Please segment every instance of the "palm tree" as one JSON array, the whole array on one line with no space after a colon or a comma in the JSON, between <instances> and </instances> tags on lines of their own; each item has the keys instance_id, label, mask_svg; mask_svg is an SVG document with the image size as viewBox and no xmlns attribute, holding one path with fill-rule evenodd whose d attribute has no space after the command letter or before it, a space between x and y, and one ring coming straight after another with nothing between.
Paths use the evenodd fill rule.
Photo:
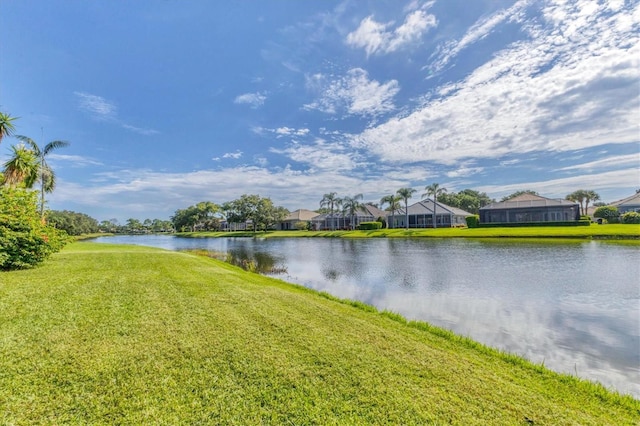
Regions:
<instances>
[{"instance_id":1,"label":"palm tree","mask_svg":"<svg viewBox=\"0 0 640 426\"><path fill-rule=\"evenodd\" d=\"M38 161L38 166L36 172L36 179L32 181L28 187L32 187L36 180L40 180L40 191L41 198L40 209L41 217L44 218L45 192L50 193L55 189L55 174L49 165L47 164L46 159L50 152L56 149L68 146L69 142L57 140L47 143L42 150L31 138L24 136L18 135L15 137L25 144L29 146Z\"/></svg>"},{"instance_id":2,"label":"palm tree","mask_svg":"<svg viewBox=\"0 0 640 426\"><path fill-rule=\"evenodd\" d=\"M31 188L37 179L38 173L38 160L33 151L22 144L11 146L13 153L10 159L4 163L3 178L2 184L14 187L21 185Z\"/></svg>"},{"instance_id":3,"label":"palm tree","mask_svg":"<svg viewBox=\"0 0 640 426\"><path fill-rule=\"evenodd\" d=\"M575 191L570 194L569 193L566 197L567 200L579 203L581 211L581 215L585 215L586 214L586 210L584 207L584 201L587 195L587 191L581 189Z\"/></svg>"},{"instance_id":4,"label":"palm tree","mask_svg":"<svg viewBox=\"0 0 640 426\"><path fill-rule=\"evenodd\" d=\"M433 228L437 228L436 212L437 202L437 198L447 192L446 188L440 187L439 183L433 183L433 184L426 186L425 189L426 192L422 196L423 199L429 196L433 196L433 202L434 206L433 213Z\"/></svg>"},{"instance_id":5,"label":"palm tree","mask_svg":"<svg viewBox=\"0 0 640 426\"><path fill-rule=\"evenodd\" d=\"M351 228L355 230L355 221L354 217L357 211L364 210L364 205L359 201L363 199L363 194L358 194L352 197L344 197L342 200L342 204L343 212L349 214L351 223Z\"/></svg>"},{"instance_id":6,"label":"palm tree","mask_svg":"<svg viewBox=\"0 0 640 426\"><path fill-rule=\"evenodd\" d=\"M321 208L325 207L329 208L331 220L332 220L332 230L335 230L335 223L333 220L333 215L335 208L339 205L341 200L337 196L337 192L329 192L331 193L324 194L322 199L320 202L320 206Z\"/></svg>"},{"instance_id":7,"label":"palm tree","mask_svg":"<svg viewBox=\"0 0 640 426\"><path fill-rule=\"evenodd\" d=\"M600 200L600 196L593 190L588 190L586 191L585 192L585 206L584 210L583 215L588 215L588 206L591 201L595 202L599 200Z\"/></svg>"},{"instance_id":8,"label":"palm tree","mask_svg":"<svg viewBox=\"0 0 640 426\"><path fill-rule=\"evenodd\" d=\"M405 214L406 218L405 224L407 229L409 228L408 211L408 201L416 191L415 189L406 187L408 188L402 188L398 190L397 190L396 194L404 201L405 207Z\"/></svg>"},{"instance_id":9,"label":"palm tree","mask_svg":"<svg viewBox=\"0 0 640 426\"><path fill-rule=\"evenodd\" d=\"M394 220L394 216L395 212L399 210L400 206L399 202L402 198L399 196L394 194L383 196L380 201L381 208L385 204L389 204L386 210L391 212L391 224L392 224L391 228L393 228Z\"/></svg>"},{"instance_id":10,"label":"palm tree","mask_svg":"<svg viewBox=\"0 0 640 426\"><path fill-rule=\"evenodd\" d=\"M0 143L4 137L13 135L15 129L13 123L16 118L4 113L0 112Z\"/></svg>"}]
</instances>

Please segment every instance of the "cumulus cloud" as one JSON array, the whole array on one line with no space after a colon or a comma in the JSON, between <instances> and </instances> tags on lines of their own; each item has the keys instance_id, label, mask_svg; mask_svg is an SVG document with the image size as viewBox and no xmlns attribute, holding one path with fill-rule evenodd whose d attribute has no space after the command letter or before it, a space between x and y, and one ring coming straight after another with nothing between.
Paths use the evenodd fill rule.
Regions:
<instances>
[{"instance_id":1,"label":"cumulus cloud","mask_svg":"<svg viewBox=\"0 0 640 426\"><path fill-rule=\"evenodd\" d=\"M244 104L248 105L252 108L255 109L263 105L267 97L262 93L246 93L238 96L234 99L234 103L239 104Z\"/></svg>"},{"instance_id":2,"label":"cumulus cloud","mask_svg":"<svg viewBox=\"0 0 640 426\"><path fill-rule=\"evenodd\" d=\"M282 149L271 148L271 152L284 155L294 161L305 164L313 170L319 170L339 172L346 172L352 170L356 167L356 162L352 159L353 154L337 143L328 143L321 139L317 139L314 144L305 144L293 143L289 147Z\"/></svg>"},{"instance_id":3,"label":"cumulus cloud","mask_svg":"<svg viewBox=\"0 0 640 426\"><path fill-rule=\"evenodd\" d=\"M415 45L429 29L437 26L437 21L435 16L427 13L421 9L408 14L404 23L393 30L388 29L393 26L393 22L385 23L381 23L374 20L372 16L367 17L362 20L358 28L347 35L346 42L350 46L358 48L363 48L368 56L375 54L382 54L394 52L406 46Z\"/></svg>"},{"instance_id":4,"label":"cumulus cloud","mask_svg":"<svg viewBox=\"0 0 640 426\"><path fill-rule=\"evenodd\" d=\"M593 4L588 13L573 4L555 3L535 19L529 19L525 25L530 37L496 53L493 59L476 69L464 80L441 87L440 91L407 116L393 118L376 127L369 128L353 139L354 147L365 148L389 162L410 162L433 161L449 165L470 158L498 158L505 155L532 152L538 150L565 151L611 143L630 143L638 140L638 119L640 100L637 84L640 79L640 5L629 5L625 10L612 14L605 4Z\"/></svg>"},{"instance_id":5,"label":"cumulus cloud","mask_svg":"<svg viewBox=\"0 0 640 426\"><path fill-rule=\"evenodd\" d=\"M399 92L400 88L397 80L391 80L382 84L375 80L370 80L367 71L360 68L355 68L350 70L342 77L335 79L319 74L307 77L307 89L320 92L321 96L313 102L303 107L308 110L318 110L330 114L343 113L348 115L369 116L376 116L394 110L393 97Z\"/></svg>"}]
</instances>

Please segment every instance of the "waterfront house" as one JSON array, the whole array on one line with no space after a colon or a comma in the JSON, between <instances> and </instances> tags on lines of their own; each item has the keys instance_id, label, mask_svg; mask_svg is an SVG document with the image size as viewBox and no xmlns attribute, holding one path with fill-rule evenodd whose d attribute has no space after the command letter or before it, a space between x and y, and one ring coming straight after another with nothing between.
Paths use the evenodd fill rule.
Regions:
<instances>
[{"instance_id":1,"label":"waterfront house","mask_svg":"<svg viewBox=\"0 0 640 426\"><path fill-rule=\"evenodd\" d=\"M434 207L433 199L426 199L409 206L408 207L408 214L409 228L429 228L433 227ZM472 216L472 214L461 209L449 206L436 201L435 207L436 227L450 227L454 226L465 225L467 216ZM399 209L393 216L389 215L387 217L390 228L405 228L406 215L404 208Z\"/></svg>"},{"instance_id":2,"label":"waterfront house","mask_svg":"<svg viewBox=\"0 0 640 426\"><path fill-rule=\"evenodd\" d=\"M536 195L526 193L506 201L493 203L479 209L480 223L511 223L577 221L580 219L580 206L578 203L562 199L551 199Z\"/></svg>"},{"instance_id":3,"label":"waterfront house","mask_svg":"<svg viewBox=\"0 0 640 426\"><path fill-rule=\"evenodd\" d=\"M640 212L640 190L633 195L629 197L610 203L609 205L617 207L620 214L623 214L629 212Z\"/></svg>"},{"instance_id":4,"label":"waterfront house","mask_svg":"<svg viewBox=\"0 0 640 426\"><path fill-rule=\"evenodd\" d=\"M277 230L295 230L298 223L303 222L309 224L314 217L318 216L318 213L316 212L304 209L299 209L292 212L281 222L277 224Z\"/></svg>"},{"instance_id":5,"label":"waterfront house","mask_svg":"<svg viewBox=\"0 0 640 426\"><path fill-rule=\"evenodd\" d=\"M326 214L318 215L312 219L312 226L314 230L325 230L356 229L360 223L376 221L380 217L385 218L388 213L370 204L363 204L361 209L355 212L353 218L351 216L348 212L335 212L332 214Z\"/></svg>"}]
</instances>

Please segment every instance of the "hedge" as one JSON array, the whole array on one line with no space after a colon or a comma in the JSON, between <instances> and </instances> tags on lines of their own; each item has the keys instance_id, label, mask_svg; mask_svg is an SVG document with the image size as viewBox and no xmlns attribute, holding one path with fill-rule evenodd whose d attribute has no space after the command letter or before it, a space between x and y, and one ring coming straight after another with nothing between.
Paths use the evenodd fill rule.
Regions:
<instances>
[{"instance_id":1,"label":"hedge","mask_svg":"<svg viewBox=\"0 0 640 426\"><path fill-rule=\"evenodd\" d=\"M543 222L528 222L506 223L480 223L478 227L483 228L508 227L531 227L564 226L591 226L591 220L580 220L578 221L565 221Z\"/></svg>"},{"instance_id":2,"label":"hedge","mask_svg":"<svg viewBox=\"0 0 640 426\"><path fill-rule=\"evenodd\" d=\"M363 222L359 224L358 229L361 230L374 230L381 229L382 227L382 223L377 221L373 221L375 222Z\"/></svg>"}]
</instances>

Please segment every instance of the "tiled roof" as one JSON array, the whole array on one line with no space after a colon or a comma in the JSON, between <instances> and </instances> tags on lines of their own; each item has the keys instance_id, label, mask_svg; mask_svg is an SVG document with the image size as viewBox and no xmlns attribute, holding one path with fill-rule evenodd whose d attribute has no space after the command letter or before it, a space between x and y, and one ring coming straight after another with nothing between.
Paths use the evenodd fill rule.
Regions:
<instances>
[{"instance_id":1,"label":"tiled roof","mask_svg":"<svg viewBox=\"0 0 640 426\"><path fill-rule=\"evenodd\" d=\"M409 215L433 214L433 208L434 204L432 199L426 199L418 202L407 207ZM458 216L472 216L472 214L461 209L449 206L439 202L436 202L436 214L440 215L443 214L452 214ZM404 207L400 209L400 210L396 212L396 215L404 215L405 213Z\"/></svg>"},{"instance_id":2,"label":"tiled roof","mask_svg":"<svg viewBox=\"0 0 640 426\"><path fill-rule=\"evenodd\" d=\"M285 220L286 221L308 221L317 216L319 215L317 214L319 213L304 209L299 209L292 212L290 213Z\"/></svg>"},{"instance_id":3,"label":"tiled roof","mask_svg":"<svg viewBox=\"0 0 640 426\"><path fill-rule=\"evenodd\" d=\"M638 192L633 195L629 197L610 203L610 205L619 207L622 206L633 206L640 205L640 192Z\"/></svg>"}]
</instances>

